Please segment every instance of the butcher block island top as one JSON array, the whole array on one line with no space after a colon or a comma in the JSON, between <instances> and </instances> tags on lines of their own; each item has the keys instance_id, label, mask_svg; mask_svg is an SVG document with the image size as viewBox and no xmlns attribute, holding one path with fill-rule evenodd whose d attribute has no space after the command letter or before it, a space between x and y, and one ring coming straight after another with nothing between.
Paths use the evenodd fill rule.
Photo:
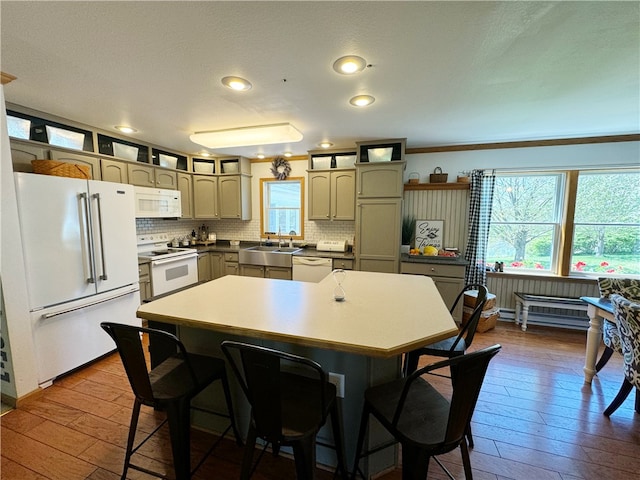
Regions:
<instances>
[{"instance_id":1,"label":"butcher block island top","mask_svg":"<svg viewBox=\"0 0 640 480\"><path fill-rule=\"evenodd\" d=\"M342 285L345 292L345 301L335 301L333 293L336 284L331 274L318 283L226 275L220 278L142 305L138 311L138 317L149 320L249 337L273 340L336 351L360 354L374 357L389 358L456 334L458 330L432 279L426 276L347 271Z\"/></svg>"}]
</instances>

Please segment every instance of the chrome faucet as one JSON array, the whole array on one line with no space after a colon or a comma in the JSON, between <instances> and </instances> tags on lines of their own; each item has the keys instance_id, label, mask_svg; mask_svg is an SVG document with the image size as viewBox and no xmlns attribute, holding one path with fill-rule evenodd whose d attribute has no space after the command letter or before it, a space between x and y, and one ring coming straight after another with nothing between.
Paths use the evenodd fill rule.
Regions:
<instances>
[{"instance_id":1,"label":"chrome faucet","mask_svg":"<svg viewBox=\"0 0 640 480\"><path fill-rule=\"evenodd\" d=\"M281 232L280 227L278 230L278 248L281 248L283 245L282 235Z\"/></svg>"}]
</instances>

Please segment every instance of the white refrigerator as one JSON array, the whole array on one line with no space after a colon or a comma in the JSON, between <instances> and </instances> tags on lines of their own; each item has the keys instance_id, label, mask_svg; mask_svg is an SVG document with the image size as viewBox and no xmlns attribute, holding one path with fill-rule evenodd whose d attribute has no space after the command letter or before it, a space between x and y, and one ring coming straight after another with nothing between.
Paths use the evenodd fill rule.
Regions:
<instances>
[{"instance_id":1,"label":"white refrigerator","mask_svg":"<svg viewBox=\"0 0 640 480\"><path fill-rule=\"evenodd\" d=\"M31 316L34 347L37 359L39 384L48 387L57 376L77 368L115 349L113 341L100 327L100 322L107 321L136 325L142 323L136 317L136 310L140 304L136 241L134 190L132 185L25 173L14 173Z\"/></svg>"}]
</instances>

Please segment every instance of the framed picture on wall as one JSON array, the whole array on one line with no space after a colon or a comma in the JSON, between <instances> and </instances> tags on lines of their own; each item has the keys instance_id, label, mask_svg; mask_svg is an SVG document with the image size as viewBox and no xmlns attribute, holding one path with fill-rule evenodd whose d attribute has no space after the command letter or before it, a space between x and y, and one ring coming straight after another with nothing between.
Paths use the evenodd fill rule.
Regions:
<instances>
[{"instance_id":1,"label":"framed picture on wall","mask_svg":"<svg viewBox=\"0 0 640 480\"><path fill-rule=\"evenodd\" d=\"M441 250L443 247L443 230L444 220L416 220L415 239L416 248L422 248L430 245Z\"/></svg>"}]
</instances>

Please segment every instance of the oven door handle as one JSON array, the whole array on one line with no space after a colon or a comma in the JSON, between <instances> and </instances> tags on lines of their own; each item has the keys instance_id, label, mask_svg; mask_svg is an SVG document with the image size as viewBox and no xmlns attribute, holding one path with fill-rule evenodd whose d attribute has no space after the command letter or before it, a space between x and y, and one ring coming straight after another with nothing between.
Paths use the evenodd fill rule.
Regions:
<instances>
[{"instance_id":1,"label":"oven door handle","mask_svg":"<svg viewBox=\"0 0 640 480\"><path fill-rule=\"evenodd\" d=\"M192 253L194 254L189 254L163 259L152 260L151 263L152 266L157 266L166 264L171 263L187 260L194 258L197 258L197 253Z\"/></svg>"}]
</instances>

